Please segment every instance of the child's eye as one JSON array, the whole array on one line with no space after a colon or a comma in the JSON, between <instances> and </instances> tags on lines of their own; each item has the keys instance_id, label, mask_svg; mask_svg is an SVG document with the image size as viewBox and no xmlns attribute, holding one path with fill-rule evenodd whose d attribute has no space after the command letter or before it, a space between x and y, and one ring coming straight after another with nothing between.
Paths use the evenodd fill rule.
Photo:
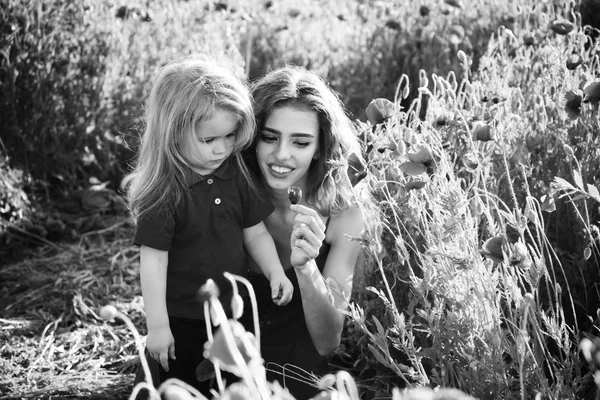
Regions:
<instances>
[{"instance_id":1,"label":"child's eye","mask_svg":"<svg viewBox=\"0 0 600 400\"><path fill-rule=\"evenodd\" d=\"M201 139L201 142L205 144L209 144L213 142L214 140L214 138L210 138L206 139Z\"/></svg>"},{"instance_id":2,"label":"child's eye","mask_svg":"<svg viewBox=\"0 0 600 400\"><path fill-rule=\"evenodd\" d=\"M236 134L236 132L233 132L229 134L225 137L230 138L232 138L236 137L237 132Z\"/></svg>"}]
</instances>

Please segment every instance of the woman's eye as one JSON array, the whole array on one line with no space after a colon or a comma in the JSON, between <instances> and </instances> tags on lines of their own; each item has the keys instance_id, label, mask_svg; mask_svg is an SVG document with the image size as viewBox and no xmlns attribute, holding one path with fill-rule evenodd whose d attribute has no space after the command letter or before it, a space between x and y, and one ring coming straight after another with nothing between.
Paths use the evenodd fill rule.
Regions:
<instances>
[{"instance_id":1,"label":"woman's eye","mask_svg":"<svg viewBox=\"0 0 600 400\"><path fill-rule=\"evenodd\" d=\"M296 146L304 148L305 147L309 146L310 144L310 142L297 142L299 141L295 142Z\"/></svg>"},{"instance_id":2,"label":"woman's eye","mask_svg":"<svg viewBox=\"0 0 600 400\"><path fill-rule=\"evenodd\" d=\"M261 136L261 140L268 143L271 143L277 140L277 138L275 136L263 134Z\"/></svg>"}]
</instances>

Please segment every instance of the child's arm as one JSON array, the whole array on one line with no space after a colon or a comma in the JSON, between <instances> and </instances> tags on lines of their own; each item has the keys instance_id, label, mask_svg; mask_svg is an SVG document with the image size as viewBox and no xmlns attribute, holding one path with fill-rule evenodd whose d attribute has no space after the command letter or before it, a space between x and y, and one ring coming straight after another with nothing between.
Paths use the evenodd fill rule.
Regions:
<instances>
[{"instance_id":1,"label":"child's arm","mask_svg":"<svg viewBox=\"0 0 600 400\"><path fill-rule=\"evenodd\" d=\"M274 242L271 236L268 232L263 222L261 222L253 226L243 230L245 247L250 255L266 277L270 281L271 293L273 301L278 305L287 305L293 296L293 285L286 276L278 256Z\"/></svg>"},{"instance_id":2,"label":"child's arm","mask_svg":"<svg viewBox=\"0 0 600 400\"><path fill-rule=\"evenodd\" d=\"M140 273L142 293L144 301L148 334L146 342L146 347L154 359L160 363L165 371L168 371L168 358L175 358L175 343L170 328L166 304L166 287L168 256L168 252L141 245L140 254Z\"/></svg>"}]
</instances>

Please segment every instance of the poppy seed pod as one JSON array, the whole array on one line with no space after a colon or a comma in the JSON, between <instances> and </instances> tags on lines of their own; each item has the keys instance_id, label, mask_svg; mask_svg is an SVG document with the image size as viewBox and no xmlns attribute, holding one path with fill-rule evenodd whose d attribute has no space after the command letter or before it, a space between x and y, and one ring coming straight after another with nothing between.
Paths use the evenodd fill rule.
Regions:
<instances>
[{"instance_id":1,"label":"poppy seed pod","mask_svg":"<svg viewBox=\"0 0 600 400\"><path fill-rule=\"evenodd\" d=\"M372 125L376 125L383 122L394 114L394 103L384 98L377 98L370 102L366 109L366 114L369 121Z\"/></svg>"},{"instance_id":2,"label":"poppy seed pod","mask_svg":"<svg viewBox=\"0 0 600 400\"><path fill-rule=\"evenodd\" d=\"M586 85L583 90L583 102L588 102L595 103L600 101L600 80L596 80L592 82L587 84Z\"/></svg>"},{"instance_id":3,"label":"poppy seed pod","mask_svg":"<svg viewBox=\"0 0 600 400\"><path fill-rule=\"evenodd\" d=\"M561 35L565 35L569 33L574 29L575 25L571 22L563 19L564 20L556 20L554 21L550 24L550 28L556 33Z\"/></svg>"}]
</instances>

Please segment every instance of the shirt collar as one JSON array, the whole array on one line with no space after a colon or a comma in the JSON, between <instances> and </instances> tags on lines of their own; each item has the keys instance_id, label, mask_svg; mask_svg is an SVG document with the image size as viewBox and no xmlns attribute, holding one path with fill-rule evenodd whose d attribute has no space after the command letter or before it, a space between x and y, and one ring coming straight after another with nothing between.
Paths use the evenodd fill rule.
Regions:
<instances>
[{"instance_id":1,"label":"shirt collar","mask_svg":"<svg viewBox=\"0 0 600 400\"><path fill-rule=\"evenodd\" d=\"M212 174L206 175L201 175L192 171L191 171L189 176L187 178L188 187L192 187L194 185L211 177L215 177L219 179L224 180L229 179L235 176L237 172L235 160L232 160L233 157L230 157L222 163Z\"/></svg>"}]
</instances>

